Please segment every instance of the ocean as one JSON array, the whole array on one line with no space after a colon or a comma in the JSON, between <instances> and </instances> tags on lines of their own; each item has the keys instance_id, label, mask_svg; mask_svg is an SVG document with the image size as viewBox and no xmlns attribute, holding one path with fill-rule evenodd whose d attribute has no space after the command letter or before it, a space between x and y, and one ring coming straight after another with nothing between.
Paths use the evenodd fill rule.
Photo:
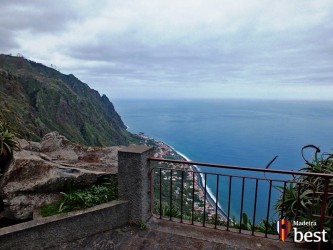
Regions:
<instances>
[{"instance_id":1,"label":"ocean","mask_svg":"<svg viewBox=\"0 0 333 250\"><path fill-rule=\"evenodd\" d=\"M290 170L298 170L305 165L301 152L302 147L308 144L318 145L322 152L333 152L333 101L279 101L257 100L222 100L218 99L172 100L113 100L113 104L127 126L129 131L135 133L143 132L148 136L167 143L180 153L193 161L263 168L276 156L278 156L270 167L271 169ZM245 187L244 200L244 210L249 214L253 213L253 183L247 183ZM235 217L239 217L240 188L235 188L232 193L231 212ZM227 205L222 202L227 197L227 182L221 178L219 185L219 204L224 210ZM266 209L264 199L258 199L257 218L264 218ZM216 176L208 176L207 184L213 197L216 193ZM267 186L261 185L258 197L267 197ZM314 154L310 149L305 151L305 156L310 160ZM216 173L228 173L232 172L219 169L213 169ZM275 190L272 195L273 201L280 194ZM206 168L199 168L204 171L213 171Z\"/></svg>"}]
</instances>

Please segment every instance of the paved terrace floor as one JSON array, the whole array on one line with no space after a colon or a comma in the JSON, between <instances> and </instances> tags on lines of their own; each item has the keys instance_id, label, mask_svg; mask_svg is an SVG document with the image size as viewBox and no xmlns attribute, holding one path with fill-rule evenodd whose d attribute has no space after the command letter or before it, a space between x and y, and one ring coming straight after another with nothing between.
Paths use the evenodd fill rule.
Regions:
<instances>
[{"instance_id":1,"label":"paved terrace floor","mask_svg":"<svg viewBox=\"0 0 333 250\"><path fill-rule=\"evenodd\" d=\"M304 249L303 244L288 243L275 240L256 237L218 230L182 224L175 222L171 222L152 218L147 224L147 229L143 230L137 227L127 226L87 237L61 245L52 249L124 249L199 249L267 249L271 250L278 249Z\"/></svg>"}]
</instances>

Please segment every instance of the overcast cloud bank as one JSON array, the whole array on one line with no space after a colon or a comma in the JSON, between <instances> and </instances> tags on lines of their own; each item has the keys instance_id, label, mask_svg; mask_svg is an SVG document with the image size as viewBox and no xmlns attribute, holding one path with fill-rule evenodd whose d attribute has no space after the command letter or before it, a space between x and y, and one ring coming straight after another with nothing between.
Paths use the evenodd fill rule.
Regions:
<instances>
[{"instance_id":1,"label":"overcast cloud bank","mask_svg":"<svg viewBox=\"0 0 333 250\"><path fill-rule=\"evenodd\" d=\"M146 0L134 1L125 0L101 1L14 1L2 0L0 12L0 53L13 54L22 53L26 58L48 65L54 64L64 73L72 73L91 87L113 98L227 98L302 99L333 99L333 2L328 0L305 1L293 0L270 1L260 0L238 1L218 0L150 1Z\"/></svg>"}]
</instances>

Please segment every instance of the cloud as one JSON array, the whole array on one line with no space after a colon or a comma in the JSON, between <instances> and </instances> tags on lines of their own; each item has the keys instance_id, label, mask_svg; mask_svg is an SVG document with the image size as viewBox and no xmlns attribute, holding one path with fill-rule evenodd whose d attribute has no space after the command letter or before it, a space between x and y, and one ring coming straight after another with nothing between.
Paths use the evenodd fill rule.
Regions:
<instances>
[{"instance_id":1,"label":"cloud","mask_svg":"<svg viewBox=\"0 0 333 250\"><path fill-rule=\"evenodd\" d=\"M69 4L69 1L62 0L58 1L5 1L2 5L1 11L0 20L4 27L11 30L18 31L27 30L31 32L41 33L45 33L61 31L66 28L67 22L75 18L75 13L72 6Z\"/></svg>"},{"instance_id":2,"label":"cloud","mask_svg":"<svg viewBox=\"0 0 333 250\"><path fill-rule=\"evenodd\" d=\"M3 7L0 11L0 21L3 25L0 34L0 48L5 53L19 52L31 59L48 65L55 64L65 73L73 73L82 80L104 93L109 91L113 97L119 93L123 96L134 97L139 93L143 95L161 90L179 96L193 96L216 97L217 93L222 97L227 93L238 93L240 89L247 89L249 97L258 95L258 88L280 90L281 97L286 96L286 90L307 86L324 90L327 86L332 86L332 58L333 41L331 37L333 29L332 3L328 0L307 1L287 0L276 1L262 0L233 1L219 0L150 1L146 0L132 1L67 1L61 1L17 1L3 1ZM272 99L278 95L271 94ZM161 92L160 97L166 96ZM306 99L308 94L303 94Z\"/></svg>"}]
</instances>

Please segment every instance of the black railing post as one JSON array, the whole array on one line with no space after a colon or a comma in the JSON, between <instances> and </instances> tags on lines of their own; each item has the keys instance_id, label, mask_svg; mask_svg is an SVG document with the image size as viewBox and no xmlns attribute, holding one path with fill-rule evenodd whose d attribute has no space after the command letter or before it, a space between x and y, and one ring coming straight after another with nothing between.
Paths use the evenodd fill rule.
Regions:
<instances>
[{"instance_id":1,"label":"black railing post","mask_svg":"<svg viewBox=\"0 0 333 250\"><path fill-rule=\"evenodd\" d=\"M232 180L232 176L229 176L229 186L228 201L228 208L227 223L227 231L229 230L230 222L230 210L231 196Z\"/></svg>"},{"instance_id":2,"label":"black railing post","mask_svg":"<svg viewBox=\"0 0 333 250\"><path fill-rule=\"evenodd\" d=\"M149 174L148 172L148 177L150 185L149 187L148 194L150 197L150 203L149 212L152 213L153 213L153 206L154 208L153 201L154 186L153 182L154 178L154 174L151 167L151 163L148 158L147 161L148 161L147 165L148 163Z\"/></svg>"},{"instance_id":3,"label":"black railing post","mask_svg":"<svg viewBox=\"0 0 333 250\"><path fill-rule=\"evenodd\" d=\"M219 195L219 175L217 175L217 179L216 190L216 200L215 215L215 228L217 227L218 213L218 209L219 209L218 205Z\"/></svg>"},{"instance_id":4,"label":"black railing post","mask_svg":"<svg viewBox=\"0 0 333 250\"><path fill-rule=\"evenodd\" d=\"M321 205L320 222L320 232L322 232L324 228L324 224L326 216L326 208L328 196L329 186L329 179L327 176L324 181L323 199L323 201ZM317 249L321 249L321 241L319 241Z\"/></svg>"},{"instance_id":5,"label":"black railing post","mask_svg":"<svg viewBox=\"0 0 333 250\"><path fill-rule=\"evenodd\" d=\"M205 182L204 189L204 206L203 210L204 208L203 213L203 227L205 227L206 215L206 203L207 187L207 175L205 172L204 177Z\"/></svg>"},{"instance_id":6,"label":"black railing post","mask_svg":"<svg viewBox=\"0 0 333 250\"><path fill-rule=\"evenodd\" d=\"M321 205L320 222L320 231L322 231L324 227L324 222L326 215L326 208L328 195L329 185L329 178L327 177L326 176L324 184L323 197L323 201Z\"/></svg>"},{"instance_id":7,"label":"black railing post","mask_svg":"<svg viewBox=\"0 0 333 250\"><path fill-rule=\"evenodd\" d=\"M159 174L159 204L160 218L162 218L162 169L160 169Z\"/></svg>"},{"instance_id":8,"label":"black railing post","mask_svg":"<svg viewBox=\"0 0 333 250\"><path fill-rule=\"evenodd\" d=\"M171 221L172 219L173 203L172 204L173 196L173 181L172 179L173 175L173 171L171 168L170 173L170 194L169 192L170 198L170 216L169 220Z\"/></svg>"},{"instance_id":9,"label":"black railing post","mask_svg":"<svg viewBox=\"0 0 333 250\"><path fill-rule=\"evenodd\" d=\"M297 220L299 213L300 203L300 199L301 185L302 184L298 183L296 184L298 188L297 189L297 205L296 209L295 220Z\"/></svg>"},{"instance_id":10,"label":"black railing post","mask_svg":"<svg viewBox=\"0 0 333 250\"><path fill-rule=\"evenodd\" d=\"M254 235L255 225L256 213L257 201L258 185L258 179L256 179L255 195L254 206L253 216L252 229L252 235Z\"/></svg>"},{"instance_id":11,"label":"black railing post","mask_svg":"<svg viewBox=\"0 0 333 250\"><path fill-rule=\"evenodd\" d=\"M240 218L239 232L240 234L242 229L242 225L243 209L244 193L244 183L245 179L243 176L242 181L242 188L241 199L241 203Z\"/></svg>"},{"instance_id":12,"label":"black railing post","mask_svg":"<svg viewBox=\"0 0 333 250\"><path fill-rule=\"evenodd\" d=\"M265 238L267 238L268 231L269 219L270 209L271 197L272 181L271 179L269 182L270 183L269 187L269 191L268 204L267 209L266 224L265 234Z\"/></svg>"},{"instance_id":13,"label":"black railing post","mask_svg":"<svg viewBox=\"0 0 333 250\"><path fill-rule=\"evenodd\" d=\"M192 223L191 223L193 226L194 222L194 208L195 198L194 194L195 188L194 189L195 183L195 172L192 172Z\"/></svg>"},{"instance_id":14,"label":"black railing post","mask_svg":"<svg viewBox=\"0 0 333 250\"><path fill-rule=\"evenodd\" d=\"M285 201L286 186L286 181L284 182L283 193L282 204L281 208L282 206L281 211L281 215L280 219L283 219L284 214L285 204L284 205Z\"/></svg>"},{"instance_id":15,"label":"black railing post","mask_svg":"<svg viewBox=\"0 0 333 250\"><path fill-rule=\"evenodd\" d=\"M184 196L183 198L184 188L184 170L182 170L181 173L181 198L180 196L181 200L181 224L183 221L183 202Z\"/></svg>"}]
</instances>

